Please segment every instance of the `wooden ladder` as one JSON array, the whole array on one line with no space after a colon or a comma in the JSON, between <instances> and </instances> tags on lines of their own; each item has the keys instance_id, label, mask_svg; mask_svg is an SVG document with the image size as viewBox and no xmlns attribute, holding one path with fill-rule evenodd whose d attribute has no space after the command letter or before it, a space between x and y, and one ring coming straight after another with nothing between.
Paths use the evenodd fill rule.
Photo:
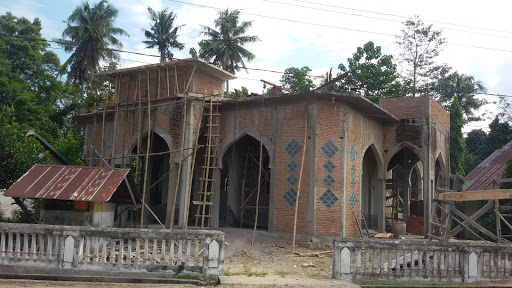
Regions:
<instances>
[{"instance_id":1,"label":"wooden ladder","mask_svg":"<svg viewBox=\"0 0 512 288\"><path fill-rule=\"evenodd\" d=\"M215 177L215 173L218 163L218 157L217 146L220 133L220 117L219 108L220 104L217 100L210 99L208 104L205 107L206 111L205 112L207 118L206 125L206 131L207 143L205 146L204 164L202 167L202 174L200 180L200 191L197 192L198 200L193 201L193 203L196 208L196 221L195 226L202 229L210 227L212 207L213 184Z\"/></svg>"}]
</instances>

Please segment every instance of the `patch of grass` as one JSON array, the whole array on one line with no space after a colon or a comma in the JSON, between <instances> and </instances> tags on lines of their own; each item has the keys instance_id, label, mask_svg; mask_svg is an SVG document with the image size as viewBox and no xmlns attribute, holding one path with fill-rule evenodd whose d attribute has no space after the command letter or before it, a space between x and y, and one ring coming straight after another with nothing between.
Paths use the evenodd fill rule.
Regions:
<instances>
[{"instance_id":1,"label":"patch of grass","mask_svg":"<svg viewBox=\"0 0 512 288\"><path fill-rule=\"evenodd\" d=\"M314 273L309 273L306 275L310 278L320 278L321 276L322 275L318 272Z\"/></svg>"},{"instance_id":2,"label":"patch of grass","mask_svg":"<svg viewBox=\"0 0 512 288\"><path fill-rule=\"evenodd\" d=\"M227 268L224 272L224 275L227 276L238 276L243 274L244 273L237 272L233 272L228 269Z\"/></svg>"},{"instance_id":3,"label":"patch of grass","mask_svg":"<svg viewBox=\"0 0 512 288\"><path fill-rule=\"evenodd\" d=\"M201 280L201 279L200 275L193 274L187 273L184 273L175 275L174 276L173 278L180 279L197 280Z\"/></svg>"},{"instance_id":4,"label":"patch of grass","mask_svg":"<svg viewBox=\"0 0 512 288\"><path fill-rule=\"evenodd\" d=\"M354 282L354 284L361 285L386 286L411 286L411 283L401 282L382 282L362 281L360 282ZM457 283L452 283L432 282L426 282L424 283L416 283L412 286L430 286L447 287L447 286L451 287L455 286L459 286L459 284Z\"/></svg>"},{"instance_id":5,"label":"patch of grass","mask_svg":"<svg viewBox=\"0 0 512 288\"><path fill-rule=\"evenodd\" d=\"M210 274L206 277L202 278L203 281L208 282L213 282L218 280L218 277L216 275Z\"/></svg>"},{"instance_id":6,"label":"patch of grass","mask_svg":"<svg viewBox=\"0 0 512 288\"><path fill-rule=\"evenodd\" d=\"M245 274L249 277L253 276L258 277L262 277L267 275L269 273L265 272L248 272L250 273Z\"/></svg>"},{"instance_id":7,"label":"patch of grass","mask_svg":"<svg viewBox=\"0 0 512 288\"><path fill-rule=\"evenodd\" d=\"M173 275L165 274L160 274L155 277L157 278L165 279L168 278L173 278Z\"/></svg>"},{"instance_id":8,"label":"patch of grass","mask_svg":"<svg viewBox=\"0 0 512 288\"><path fill-rule=\"evenodd\" d=\"M288 272L284 271L277 271L277 274L283 278L285 278L288 274Z\"/></svg>"}]
</instances>

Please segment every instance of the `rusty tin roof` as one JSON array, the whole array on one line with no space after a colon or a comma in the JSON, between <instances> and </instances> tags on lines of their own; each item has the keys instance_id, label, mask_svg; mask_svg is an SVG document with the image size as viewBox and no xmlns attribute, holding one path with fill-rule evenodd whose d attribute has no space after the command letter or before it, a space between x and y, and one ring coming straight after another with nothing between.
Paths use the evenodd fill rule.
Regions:
<instances>
[{"instance_id":1,"label":"rusty tin roof","mask_svg":"<svg viewBox=\"0 0 512 288\"><path fill-rule=\"evenodd\" d=\"M465 177L466 183L463 190L468 191L477 191L495 189L494 184L494 180L501 178L503 174L506 164L508 158L512 157L512 141L510 141L501 148L497 150L482 162L475 168Z\"/></svg>"},{"instance_id":2,"label":"rusty tin roof","mask_svg":"<svg viewBox=\"0 0 512 288\"><path fill-rule=\"evenodd\" d=\"M4 196L46 199L67 200L94 202L108 202L116 190L128 173L129 169L97 167L58 165L52 165L36 164L11 186L4 194Z\"/></svg>"}]
</instances>

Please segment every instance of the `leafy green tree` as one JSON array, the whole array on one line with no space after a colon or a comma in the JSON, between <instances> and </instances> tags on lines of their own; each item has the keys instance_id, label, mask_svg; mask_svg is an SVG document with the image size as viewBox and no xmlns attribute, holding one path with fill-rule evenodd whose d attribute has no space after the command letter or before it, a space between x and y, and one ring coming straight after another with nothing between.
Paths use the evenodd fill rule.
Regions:
<instances>
[{"instance_id":1,"label":"leafy green tree","mask_svg":"<svg viewBox=\"0 0 512 288\"><path fill-rule=\"evenodd\" d=\"M405 27L401 30L402 34L397 37L397 43L401 50L399 55L405 69L405 74L401 76L406 79L410 79L412 87L412 95L415 96L419 93L419 88L427 82L432 71L435 67L434 59L438 56L442 45L446 42L440 30L435 30L432 25L427 25L416 15L403 22Z\"/></svg>"},{"instance_id":2,"label":"leafy green tree","mask_svg":"<svg viewBox=\"0 0 512 288\"><path fill-rule=\"evenodd\" d=\"M69 17L67 22L67 26L63 33L59 43L66 51L72 53L68 60L65 61L64 68L69 69L68 79L74 83L78 82L81 88L81 95L83 100L84 94L84 86L87 76L98 71L100 60L109 61L113 59L119 59L119 54L113 48L121 49L124 46L116 36L128 36L128 33L122 29L114 26L114 22L119 11L105 0L103 0L91 7L87 1L86 1L76 8Z\"/></svg>"},{"instance_id":3,"label":"leafy green tree","mask_svg":"<svg viewBox=\"0 0 512 288\"><path fill-rule=\"evenodd\" d=\"M26 137L25 131L15 120L15 109L3 107L0 111L0 189L7 189L35 164L40 163L49 163L50 158L48 152L45 152L41 144L33 137Z\"/></svg>"},{"instance_id":4,"label":"leafy green tree","mask_svg":"<svg viewBox=\"0 0 512 288\"><path fill-rule=\"evenodd\" d=\"M512 157L509 157L506 163L506 165L503 173L502 178L512 178ZM512 182L505 182L507 183L502 183L500 186L500 188L505 189L512 189Z\"/></svg>"},{"instance_id":5,"label":"leafy green tree","mask_svg":"<svg viewBox=\"0 0 512 288\"><path fill-rule=\"evenodd\" d=\"M512 126L507 122L501 122L497 115L494 120L488 125L490 129L484 143L485 149L483 152L484 159L491 155L495 150L499 149L512 140Z\"/></svg>"},{"instance_id":6,"label":"leafy green tree","mask_svg":"<svg viewBox=\"0 0 512 288\"><path fill-rule=\"evenodd\" d=\"M209 61L227 71L233 74L242 68L246 69L244 60L249 61L255 60L255 55L244 47L245 45L259 41L258 36L253 36L245 35L252 25L252 21L247 21L239 22L240 13L239 9L230 11L227 9L219 12L219 17L214 21L215 29L203 25L203 31L201 34L207 38L199 42L200 49L199 56L204 59Z\"/></svg>"},{"instance_id":7,"label":"leafy green tree","mask_svg":"<svg viewBox=\"0 0 512 288\"><path fill-rule=\"evenodd\" d=\"M173 59L173 53L171 52L171 48L175 48L181 50L184 48L184 44L177 40L178 36L177 31L185 25L174 26L174 22L177 15L167 9L158 12L149 7L148 10L151 21L153 21L150 30L144 30L144 35L149 40L143 41L147 48L157 48L160 54L160 63Z\"/></svg>"},{"instance_id":8,"label":"leafy green tree","mask_svg":"<svg viewBox=\"0 0 512 288\"><path fill-rule=\"evenodd\" d=\"M508 100L505 96L500 96L498 102L496 103L499 109L499 111L497 115L506 122L512 124L512 101Z\"/></svg>"},{"instance_id":9,"label":"leafy green tree","mask_svg":"<svg viewBox=\"0 0 512 288\"><path fill-rule=\"evenodd\" d=\"M47 51L48 44L41 36L41 21L37 18L31 22L25 18L18 18L8 12L0 17L0 107L13 107L16 112L17 121L20 125L32 127L45 120L51 114L65 107L57 105L59 100L68 95L65 85L59 79L60 62L56 54L51 51Z\"/></svg>"},{"instance_id":10,"label":"leafy green tree","mask_svg":"<svg viewBox=\"0 0 512 288\"><path fill-rule=\"evenodd\" d=\"M464 158L464 170L467 173L471 172L476 166L484 160L483 156L486 149L485 146L485 142L487 135L487 133L481 129L475 129L470 131L465 138L465 142L466 146Z\"/></svg>"},{"instance_id":11,"label":"leafy green tree","mask_svg":"<svg viewBox=\"0 0 512 288\"><path fill-rule=\"evenodd\" d=\"M393 63L393 57L382 53L380 46L375 46L373 42L369 41L362 46L364 47L358 47L352 58L347 59L348 67L341 63L338 67L341 72L347 72L351 73L338 85L337 91L354 91L363 95L374 102L378 102L378 99L382 97L394 97L406 94L406 88L398 80L399 76L396 69L396 64Z\"/></svg>"},{"instance_id":12,"label":"leafy green tree","mask_svg":"<svg viewBox=\"0 0 512 288\"><path fill-rule=\"evenodd\" d=\"M465 150L465 144L462 132L463 122L463 116L461 107L456 95L453 97L452 103L450 107L450 156L451 174L455 174L457 173L464 176L465 175L463 167L464 158Z\"/></svg>"},{"instance_id":13,"label":"leafy green tree","mask_svg":"<svg viewBox=\"0 0 512 288\"><path fill-rule=\"evenodd\" d=\"M305 92L309 91L315 87L312 78L307 74L312 71L308 66L305 66L301 68L291 67L286 69L281 79L281 83L282 83L284 87L295 92Z\"/></svg>"},{"instance_id":14,"label":"leafy green tree","mask_svg":"<svg viewBox=\"0 0 512 288\"><path fill-rule=\"evenodd\" d=\"M482 106L488 103L486 100L476 98L476 94L487 92L485 87L481 81L476 80L473 76L459 73L457 71L451 72L451 68L445 66L439 74L439 77L430 84L429 83L431 94L438 102L447 108L449 107L454 94L458 98L465 117L465 123L481 120L481 118L475 116L474 111L478 109Z\"/></svg>"}]
</instances>

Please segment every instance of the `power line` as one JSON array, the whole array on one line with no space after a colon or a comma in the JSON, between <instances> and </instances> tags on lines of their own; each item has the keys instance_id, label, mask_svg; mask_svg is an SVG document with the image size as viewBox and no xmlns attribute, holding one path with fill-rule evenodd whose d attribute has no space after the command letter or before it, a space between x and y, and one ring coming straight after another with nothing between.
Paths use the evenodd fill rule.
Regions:
<instances>
[{"instance_id":1,"label":"power line","mask_svg":"<svg viewBox=\"0 0 512 288\"><path fill-rule=\"evenodd\" d=\"M369 13L379 15L387 16L396 17L404 19L408 19L411 17L406 16L388 13L372 11L368 10L358 9L340 6L321 3L309 1L299 0L289 0L291 1L317 5L321 6L338 8L347 10L354 11ZM482 27L473 26L447 22L432 20L425 19L426 22L437 23L441 24L461 27L489 31L512 34L512 31L494 29Z\"/></svg>"},{"instance_id":2,"label":"power line","mask_svg":"<svg viewBox=\"0 0 512 288\"><path fill-rule=\"evenodd\" d=\"M310 9L333 13L367 18L379 20L392 22L399 23L403 23L403 20L391 19L386 18L378 17L346 12L336 11L329 9L317 8L315 7L299 5L287 3L282 2L273 0L261 0L261 1L279 4L289 6ZM504 38L512 39L512 36L509 36L490 34L480 32L457 29L444 27L438 27L445 30L449 30L459 32L474 34L493 37ZM347 9L345 8L333 5L329 5L329 6L338 8ZM320 5L318 2L316 5ZM364 11L363 9L359 11Z\"/></svg>"},{"instance_id":3,"label":"power line","mask_svg":"<svg viewBox=\"0 0 512 288\"><path fill-rule=\"evenodd\" d=\"M284 18L252 13L246 12L244 9L243 13L248 15L271 19L303 24L315 26L322 27L337 29L373 34L381 35L396 38L397 36L396 34L392 34L380 32L358 29L329 25L316 23ZM445 44L464 47L486 50L496 51L503 52L512 53L512 50L508 50L504 49L488 47L466 44L452 42L446 41ZM192 3L178 0L169 0L169 1L200 7L218 10L219 11L223 10L223 9L215 7L199 4Z\"/></svg>"}]
</instances>

